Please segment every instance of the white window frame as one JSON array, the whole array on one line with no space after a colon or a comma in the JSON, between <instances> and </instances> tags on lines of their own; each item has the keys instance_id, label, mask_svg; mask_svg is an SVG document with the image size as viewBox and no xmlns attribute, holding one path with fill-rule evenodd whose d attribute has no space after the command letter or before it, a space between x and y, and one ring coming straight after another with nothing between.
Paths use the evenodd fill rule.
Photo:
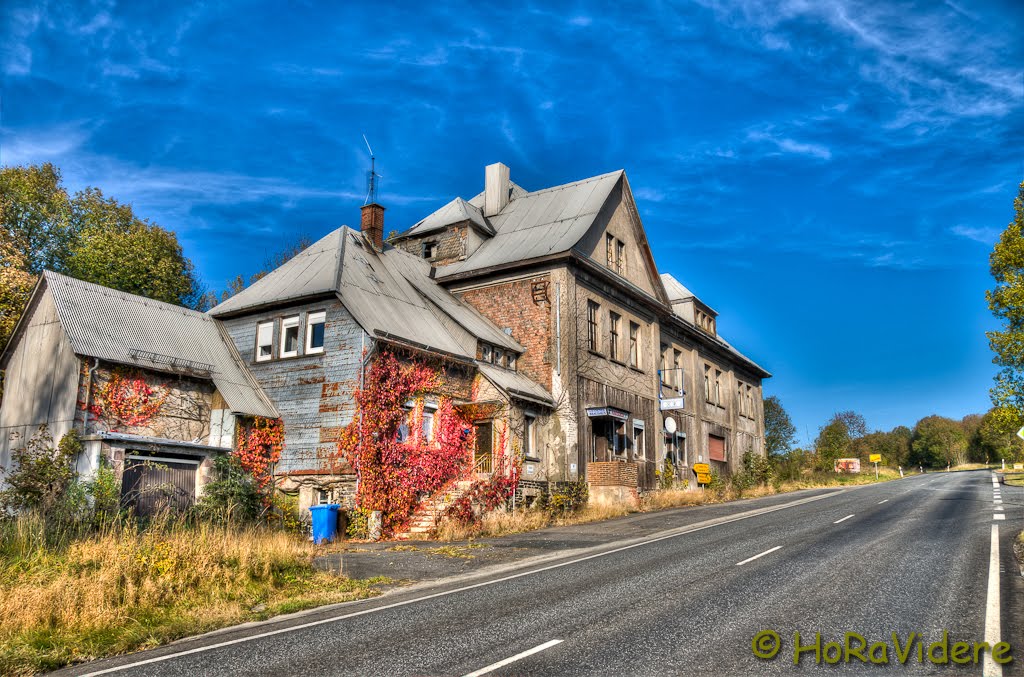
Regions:
<instances>
[{"instance_id":1,"label":"white window frame","mask_svg":"<svg viewBox=\"0 0 1024 677\"><path fill-rule=\"evenodd\" d=\"M301 343L299 339L299 330L300 316L291 316L281 320L280 358L285 358L298 356ZM296 330L296 335L295 350L291 351L286 350L287 341L286 340L287 330L294 327Z\"/></svg>"},{"instance_id":2,"label":"white window frame","mask_svg":"<svg viewBox=\"0 0 1024 677\"><path fill-rule=\"evenodd\" d=\"M536 417L533 413L526 413L524 417L523 444L523 456L527 458L539 458L537 450L536 432L537 428Z\"/></svg>"},{"instance_id":3,"label":"white window frame","mask_svg":"<svg viewBox=\"0 0 1024 677\"><path fill-rule=\"evenodd\" d=\"M274 356L274 321L258 322L256 332L256 348L255 361L262 362L272 360ZM261 342L261 333L268 329L269 334L267 343ZM266 355L262 355L261 348L265 346L269 347L269 351Z\"/></svg>"},{"instance_id":4,"label":"white window frame","mask_svg":"<svg viewBox=\"0 0 1024 677\"><path fill-rule=\"evenodd\" d=\"M437 409L436 405L429 404L425 404L423 410L421 428L424 442L431 443L434 441L436 432L435 429L435 416Z\"/></svg>"},{"instance_id":5,"label":"white window frame","mask_svg":"<svg viewBox=\"0 0 1024 677\"><path fill-rule=\"evenodd\" d=\"M306 331L305 354L317 354L325 352L323 343L318 347L312 346L313 330L314 325L319 324L324 324L324 333L326 328L326 311L320 311L307 314L306 321ZM324 344L326 341L326 333L323 334Z\"/></svg>"}]
</instances>

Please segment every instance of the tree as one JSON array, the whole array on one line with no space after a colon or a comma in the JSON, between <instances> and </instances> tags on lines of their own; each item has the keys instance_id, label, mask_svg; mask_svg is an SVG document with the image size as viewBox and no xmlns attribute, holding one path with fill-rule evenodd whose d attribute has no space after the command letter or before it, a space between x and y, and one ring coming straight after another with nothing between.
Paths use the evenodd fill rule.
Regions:
<instances>
[{"instance_id":1,"label":"tree","mask_svg":"<svg viewBox=\"0 0 1024 677\"><path fill-rule=\"evenodd\" d=\"M772 395L764 400L765 447L768 456L784 454L789 452L796 440L796 429L788 413L784 408L779 397Z\"/></svg>"},{"instance_id":2,"label":"tree","mask_svg":"<svg viewBox=\"0 0 1024 677\"><path fill-rule=\"evenodd\" d=\"M995 407L983 416L977 432L978 442L984 457L978 460L993 462L1004 460L1014 462L1024 461L1024 441L1017 436L1019 415L1016 409Z\"/></svg>"},{"instance_id":3,"label":"tree","mask_svg":"<svg viewBox=\"0 0 1024 677\"><path fill-rule=\"evenodd\" d=\"M88 188L76 195L73 204L77 231L75 241L68 254L64 272L74 277L157 300L192 307L198 301L200 290L192 262L186 258L174 233L136 217L130 206L119 203L112 198L105 198L99 189Z\"/></svg>"},{"instance_id":4,"label":"tree","mask_svg":"<svg viewBox=\"0 0 1024 677\"><path fill-rule=\"evenodd\" d=\"M899 426L888 432L878 431L870 433L857 441L854 446L858 449L858 455L863 462L867 462L870 454L881 454L883 463L892 466L903 466L908 465L911 448L912 431L905 426Z\"/></svg>"},{"instance_id":5,"label":"tree","mask_svg":"<svg viewBox=\"0 0 1024 677\"><path fill-rule=\"evenodd\" d=\"M839 458L848 457L851 453L853 442L867 435L867 426L863 416L852 411L843 411L835 414L829 422L819 430L819 435L815 442L819 469L824 470L831 470L834 466L834 461Z\"/></svg>"},{"instance_id":6,"label":"tree","mask_svg":"<svg viewBox=\"0 0 1024 677\"><path fill-rule=\"evenodd\" d=\"M99 189L87 188L71 197L63 186L60 171L50 163L42 165L0 168L0 343L6 343L38 275L47 269L121 290L180 305L194 306L200 298L200 288L191 261L185 257L174 233L137 217L130 206L105 197Z\"/></svg>"},{"instance_id":7,"label":"tree","mask_svg":"<svg viewBox=\"0 0 1024 677\"><path fill-rule=\"evenodd\" d=\"M990 346L995 354L993 362L1001 368L995 379L995 385L990 392L993 406L1004 410L1000 420L1005 425L1015 417L1006 417L1004 409L1011 408L1018 412L1024 411L1024 181L1014 202L1015 217L1002 234L990 256L990 270L995 282L994 288L985 293L991 312L1003 324L1000 330L987 332Z\"/></svg>"},{"instance_id":8,"label":"tree","mask_svg":"<svg viewBox=\"0 0 1024 677\"><path fill-rule=\"evenodd\" d=\"M966 462L967 439L961 426L958 421L935 415L922 418L915 427L912 442L912 452L910 460L911 464L932 467L948 465L957 465Z\"/></svg>"}]
</instances>

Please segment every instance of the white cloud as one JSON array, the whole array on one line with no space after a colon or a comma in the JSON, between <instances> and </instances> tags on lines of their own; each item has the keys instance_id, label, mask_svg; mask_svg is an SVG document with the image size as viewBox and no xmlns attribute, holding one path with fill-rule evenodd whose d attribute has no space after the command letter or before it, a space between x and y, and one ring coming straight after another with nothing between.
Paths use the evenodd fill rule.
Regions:
<instances>
[{"instance_id":1,"label":"white cloud","mask_svg":"<svg viewBox=\"0 0 1024 677\"><path fill-rule=\"evenodd\" d=\"M992 245L998 240L1001 230L989 227L972 227L961 225L957 225L950 228L950 232L957 236L971 240L986 245Z\"/></svg>"}]
</instances>

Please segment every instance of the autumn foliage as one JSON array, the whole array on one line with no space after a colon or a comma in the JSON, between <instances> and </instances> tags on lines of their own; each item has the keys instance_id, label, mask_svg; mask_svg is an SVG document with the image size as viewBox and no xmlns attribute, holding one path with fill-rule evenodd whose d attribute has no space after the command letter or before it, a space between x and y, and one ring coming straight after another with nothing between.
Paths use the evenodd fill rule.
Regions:
<instances>
[{"instance_id":1,"label":"autumn foliage","mask_svg":"<svg viewBox=\"0 0 1024 677\"><path fill-rule=\"evenodd\" d=\"M441 379L438 371L419 362L399 359L391 352L382 352L369 369L363 387L356 391L357 415L341 433L338 449L339 456L355 470L358 476L357 505L366 510L382 511L384 534L392 534L404 527L421 499L442 489L468 471L474 440L473 425L460 414L449 397L441 397L433 417L433 435L428 440L423 430L423 394L440 390ZM411 413L405 406L410 400L417 403Z\"/></svg>"},{"instance_id":2,"label":"autumn foliage","mask_svg":"<svg viewBox=\"0 0 1024 677\"><path fill-rule=\"evenodd\" d=\"M267 496L267 487L271 484L273 477L273 467L279 459L284 442L284 427L280 419L270 419L256 416L239 437L235 454L244 470L249 473L260 492Z\"/></svg>"},{"instance_id":3,"label":"autumn foliage","mask_svg":"<svg viewBox=\"0 0 1024 677\"><path fill-rule=\"evenodd\" d=\"M125 426L131 427L144 426L159 413L167 397L167 393L160 388L151 387L139 374L116 370L97 393L98 403L90 407L90 413L98 418L103 417L111 418Z\"/></svg>"}]
</instances>

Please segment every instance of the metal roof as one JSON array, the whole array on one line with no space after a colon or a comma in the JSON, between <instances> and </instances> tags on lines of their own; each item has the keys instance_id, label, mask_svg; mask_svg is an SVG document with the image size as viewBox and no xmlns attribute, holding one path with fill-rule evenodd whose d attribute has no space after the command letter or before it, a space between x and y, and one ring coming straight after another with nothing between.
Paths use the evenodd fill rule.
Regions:
<instances>
[{"instance_id":1,"label":"metal roof","mask_svg":"<svg viewBox=\"0 0 1024 677\"><path fill-rule=\"evenodd\" d=\"M326 236L271 273L209 312L214 317L237 315L250 310L326 294L335 294L366 332L379 337L400 339L469 360L475 359L478 339L521 353L525 349L475 310L430 279L430 265L411 254L390 246L380 253L368 245L361 233L347 227L342 227Z\"/></svg>"},{"instance_id":2,"label":"metal roof","mask_svg":"<svg viewBox=\"0 0 1024 677\"><path fill-rule=\"evenodd\" d=\"M488 220L495 230L495 235L487 240L467 259L444 267L442 277L527 260L570 250L584 237L615 187L624 175L622 169L614 172L559 186L519 195L513 190L512 199L502 211ZM468 202L479 209L483 203L483 193Z\"/></svg>"},{"instance_id":3,"label":"metal roof","mask_svg":"<svg viewBox=\"0 0 1024 677\"><path fill-rule=\"evenodd\" d=\"M52 296L62 325L76 354L144 368L211 379L233 412L277 419L278 413L246 369L232 344L215 321L203 313L104 287L46 270L43 275L46 287Z\"/></svg>"},{"instance_id":4,"label":"metal roof","mask_svg":"<svg viewBox=\"0 0 1024 677\"><path fill-rule=\"evenodd\" d=\"M496 232L484 216L480 207L473 205L458 197L433 213L432 213L408 230L400 234L399 237L418 236L444 229L451 225L463 222L468 222L486 235L492 235Z\"/></svg>"},{"instance_id":5,"label":"metal roof","mask_svg":"<svg viewBox=\"0 0 1024 677\"><path fill-rule=\"evenodd\" d=\"M478 369L492 384L513 397L539 403L548 406L554 406L554 399L546 389L521 373L504 369L487 363L477 362Z\"/></svg>"},{"instance_id":6,"label":"metal roof","mask_svg":"<svg viewBox=\"0 0 1024 677\"><path fill-rule=\"evenodd\" d=\"M685 300L696 297L693 293L670 274L661 272L660 277L668 296L669 300L673 302Z\"/></svg>"}]
</instances>

